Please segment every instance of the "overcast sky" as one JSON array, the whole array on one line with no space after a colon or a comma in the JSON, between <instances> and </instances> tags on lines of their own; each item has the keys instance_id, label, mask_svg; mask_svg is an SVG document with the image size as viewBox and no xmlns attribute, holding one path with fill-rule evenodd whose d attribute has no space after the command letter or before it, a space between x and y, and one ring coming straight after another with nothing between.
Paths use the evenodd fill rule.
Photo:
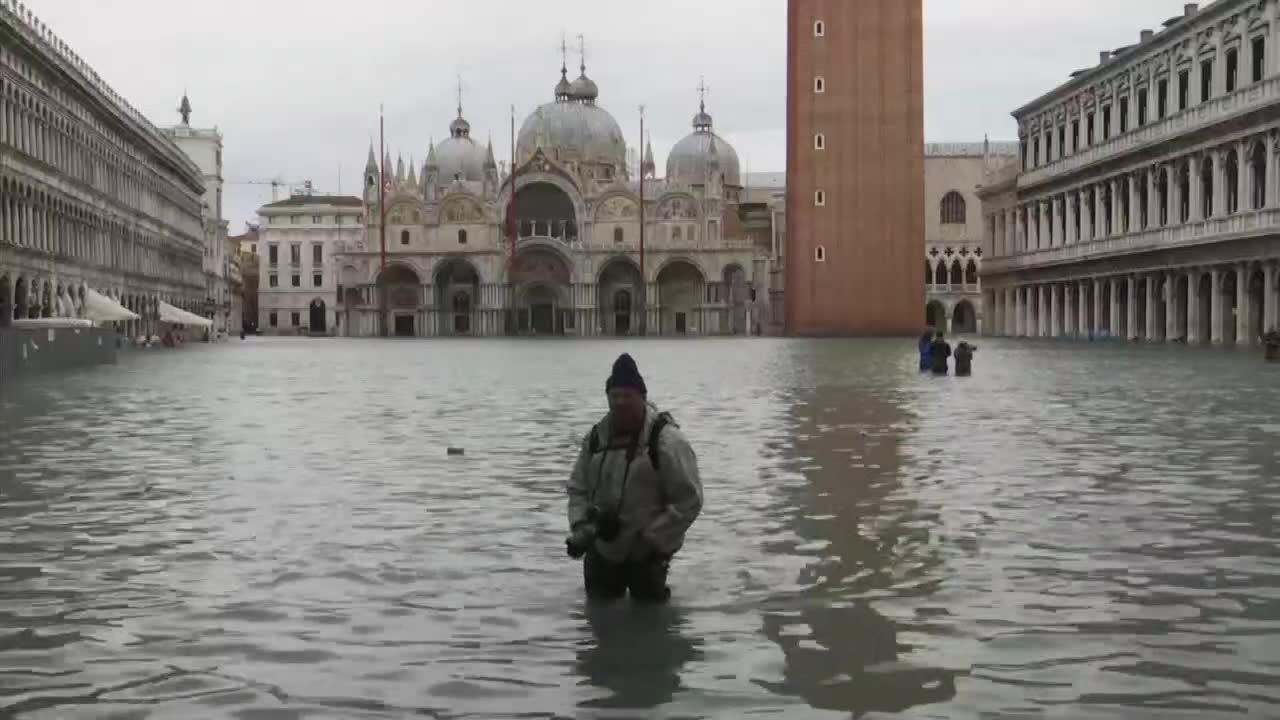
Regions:
<instances>
[{"instance_id":1,"label":"overcast sky","mask_svg":"<svg viewBox=\"0 0 1280 720\"><path fill-rule=\"evenodd\" d=\"M561 33L571 38L570 67L578 65L577 34L586 35L588 75L600 85L600 104L617 118L632 145L639 139L638 107L643 103L660 168L668 148L690 130L700 76L705 76L717 131L736 147L746 168L754 172L785 170L785 0L26 0L27 5L156 125L173 125L184 88L191 94L193 126L217 126L225 136L226 214L236 234L270 196L270 187L247 181L311 179L320 192L357 192L370 140L376 139L379 103L385 103L388 148L422 163L429 139L445 137L454 112L457 75L463 76L465 113L481 143L492 134L498 159L509 157L510 107L514 104L519 120L550 97L559 72ZM926 139L932 142L1014 139L1017 130L1008 112L1063 82L1071 71L1097 63L1099 51L1133 44L1142 28L1158 29L1163 21L1182 12L1183 0L926 0Z\"/></svg>"}]
</instances>

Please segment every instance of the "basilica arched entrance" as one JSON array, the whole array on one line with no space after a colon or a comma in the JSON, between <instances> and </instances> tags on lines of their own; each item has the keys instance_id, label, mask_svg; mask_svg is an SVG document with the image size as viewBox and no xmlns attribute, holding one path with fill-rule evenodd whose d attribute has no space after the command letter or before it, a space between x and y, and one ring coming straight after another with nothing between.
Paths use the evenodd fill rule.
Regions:
<instances>
[{"instance_id":1,"label":"basilica arched entrance","mask_svg":"<svg viewBox=\"0 0 1280 720\"><path fill-rule=\"evenodd\" d=\"M726 317L722 325L722 332L733 335L748 335L748 314L750 299L750 288L746 273L742 266L735 263L725 267L722 273L722 279L725 290Z\"/></svg>"},{"instance_id":2,"label":"basilica arched entrance","mask_svg":"<svg viewBox=\"0 0 1280 720\"><path fill-rule=\"evenodd\" d=\"M510 277L515 293L516 328L519 334L546 336L564 334L574 328L573 301L571 290L571 274L568 263L561 254L548 247L533 246L521 251L512 262Z\"/></svg>"},{"instance_id":3,"label":"basilica arched entrance","mask_svg":"<svg viewBox=\"0 0 1280 720\"><path fill-rule=\"evenodd\" d=\"M478 271L467 259L453 258L446 261L437 269L434 278L436 317L436 334L443 336L467 336L476 332L475 309L479 306L480 278Z\"/></svg>"},{"instance_id":4,"label":"basilica arched entrance","mask_svg":"<svg viewBox=\"0 0 1280 720\"><path fill-rule=\"evenodd\" d=\"M685 260L675 260L664 266L657 276L659 302L660 334L667 335L699 334L704 331L700 316L700 311L706 280L701 270L690 262Z\"/></svg>"},{"instance_id":5,"label":"basilica arched entrance","mask_svg":"<svg viewBox=\"0 0 1280 720\"><path fill-rule=\"evenodd\" d=\"M382 321L380 335L384 336L393 335L397 337L412 337L417 335L417 314L420 303L420 280L416 272L407 266L396 264L388 267L378 276L377 285L380 304L380 314Z\"/></svg>"},{"instance_id":6,"label":"basilica arched entrance","mask_svg":"<svg viewBox=\"0 0 1280 720\"><path fill-rule=\"evenodd\" d=\"M641 321L643 286L638 266L627 258L615 258L605 265L597 281L600 330L605 335L623 336L642 333Z\"/></svg>"},{"instance_id":7,"label":"basilica arched entrance","mask_svg":"<svg viewBox=\"0 0 1280 720\"><path fill-rule=\"evenodd\" d=\"M947 326L946 320L947 316L946 308L942 302L935 300L927 303L926 312L926 320L927 326L936 330L946 331Z\"/></svg>"},{"instance_id":8,"label":"basilica arched entrance","mask_svg":"<svg viewBox=\"0 0 1280 720\"><path fill-rule=\"evenodd\" d=\"M952 318L952 327L951 332L959 334L973 334L977 332L977 319L975 310L972 304L967 300L962 300L954 307Z\"/></svg>"},{"instance_id":9,"label":"basilica arched entrance","mask_svg":"<svg viewBox=\"0 0 1280 720\"><path fill-rule=\"evenodd\" d=\"M312 334L327 334L327 310L326 305L323 299L317 298L311 302L309 309L309 329Z\"/></svg>"},{"instance_id":10,"label":"basilica arched entrance","mask_svg":"<svg viewBox=\"0 0 1280 720\"><path fill-rule=\"evenodd\" d=\"M533 182L516 191L514 217L521 238L536 237L551 238L565 242L577 241L578 232L574 202L565 191L551 182Z\"/></svg>"}]
</instances>

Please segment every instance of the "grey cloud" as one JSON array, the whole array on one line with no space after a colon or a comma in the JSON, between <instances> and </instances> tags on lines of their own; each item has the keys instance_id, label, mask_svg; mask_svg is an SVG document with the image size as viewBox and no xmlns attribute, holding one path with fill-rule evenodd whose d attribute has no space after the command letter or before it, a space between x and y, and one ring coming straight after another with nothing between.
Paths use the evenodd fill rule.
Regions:
<instances>
[{"instance_id":1,"label":"grey cloud","mask_svg":"<svg viewBox=\"0 0 1280 720\"><path fill-rule=\"evenodd\" d=\"M781 0L469 0L462 2L403 0L30 0L27 4L121 93L159 125L175 123L177 102L186 88L195 108L193 124L218 126L225 135L227 180L312 179L321 192L357 192L370 140L376 138L379 103L386 106L388 146L422 163L429 139L443 137L455 110L455 76L463 75L465 112L479 140L492 136L498 158L509 156L510 106L516 106L518 119L549 98L559 73L561 32L570 37L570 71L576 77L576 34L586 35L588 73L601 87L600 103L616 116L633 145L639 142L638 107L643 104L660 167L670 146L689 131L700 75L712 89L708 102L719 132L731 141L752 171L785 169L785 2ZM1182 12L1182 0L1024 0L926 0L926 136L931 142L1013 137L1016 131L1008 112L1065 80L1070 71L1097 62L1098 51L1133 43L1141 30ZM226 194L226 212L236 233L270 195L266 185L230 185Z\"/></svg>"}]
</instances>

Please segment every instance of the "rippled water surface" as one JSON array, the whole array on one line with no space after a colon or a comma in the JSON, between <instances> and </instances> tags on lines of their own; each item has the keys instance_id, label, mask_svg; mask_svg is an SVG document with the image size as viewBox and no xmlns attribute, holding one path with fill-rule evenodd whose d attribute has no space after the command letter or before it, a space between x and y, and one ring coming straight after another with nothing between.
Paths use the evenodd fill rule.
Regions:
<instances>
[{"instance_id":1,"label":"rippled water surface","mask_svg":"<svg viewBox=\"0 0 1280 720\"><path fill-rule=\"evenodd\" d=\"M1245 353L1108 345L982 342L973 379L917 375L910 341L405 342L251 338L222 345L123 354L119 365L40 379L5 389L0 408L0 718L319 718L682 717L1179 718L1280 716L1280 369ZM673 603L667 608L586 607L578 566L564 556L564 483L579 439L603 410L603 383L613 357L624 348L634 352L657 404L673 411L700 454L707 504L672 572Z\"/></svg>"}]
</instances>

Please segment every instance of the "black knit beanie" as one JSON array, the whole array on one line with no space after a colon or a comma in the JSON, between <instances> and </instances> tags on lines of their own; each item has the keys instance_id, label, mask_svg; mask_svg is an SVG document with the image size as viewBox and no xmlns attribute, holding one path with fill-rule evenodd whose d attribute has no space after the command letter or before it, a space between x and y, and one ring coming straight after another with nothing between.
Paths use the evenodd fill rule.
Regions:
<instances>
[{"instance_id":1,"label":"black knit beanie","mask_svg":"<svg viewBox=\"0 0 1280 720\"><path fill-rule=\"evenodd\" d=\"M635 389L643 395L647 395L647 388L634 360L629 354L624 353L614 363L611 374L606 383L606 392L618 387L627 387Z\"/></svg>"}]
</instances>

